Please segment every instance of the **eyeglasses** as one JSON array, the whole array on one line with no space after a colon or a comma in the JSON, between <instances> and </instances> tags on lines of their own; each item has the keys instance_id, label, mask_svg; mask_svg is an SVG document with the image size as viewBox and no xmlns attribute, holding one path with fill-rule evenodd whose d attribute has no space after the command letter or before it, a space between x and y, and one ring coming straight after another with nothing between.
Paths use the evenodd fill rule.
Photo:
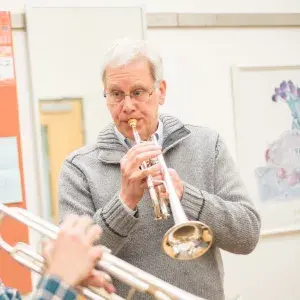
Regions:
<instances>
[{"instance_id":1,"label":"eyeglasses","mask_svg":"<svg viewBox=\"0 0 300 300\"><path fill-rule=\"evenodd\" d=\"M147 102L150 98L151 94L152 95L156 88L155 88L150 92L149 92L143 89L138 89L133 91L128 95L121 91L114 91L110 93L106 93L104 90L104 97L107 98L108 103L112 104L116 104L121 102L126 98L124 97L128 96L132 99L138 102Z\"/></svg>"}]
</instances>

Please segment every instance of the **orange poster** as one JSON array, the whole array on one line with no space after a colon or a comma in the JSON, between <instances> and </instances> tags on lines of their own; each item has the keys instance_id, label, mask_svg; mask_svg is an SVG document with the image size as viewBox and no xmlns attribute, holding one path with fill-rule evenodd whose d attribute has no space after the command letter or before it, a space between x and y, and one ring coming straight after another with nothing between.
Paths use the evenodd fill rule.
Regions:
<instances>
[{"instance_id":1,"label":"orange poster","mask_svg":"<svg viewBox=\"0 0 300 300\"><path fill-rule=\"evenodd\" d=\"M10 23L10 16L9 12L0 12L0 86L7 85L12 84L10 85L15 85L15 76L13 59L12 40L12 33Z\"/></svg>"},{"instance_id":2,"label":"orange poster","mask_svg":"<svg viewBox=\"0 0 300 300\"><path fill-rule=\"evenodd\" d=\"M26 208L22 154L22 150L21 146L19 117L17 92L13 50L12 32L10 14L9 12L0 12L0 139L4 140L13 139L16 141L15 151L17 158L17 167L19 175L19 185L21 184L20 192L16 198L21 199L13 199L8 206L15 206L27 209ZM22 293L26 293L31 292L31 280L30 271L17 263L9 254L0 249L0 277L6 286L17 288ZM9 218L5 218L3 223L0 227L1 236L4 240L12 245L18 242L28 243L28 228L23 224ZM5 182L4 171L0 172L0 181ZM7 199L0 199L0 202L6 203ZM2 156L2 165L5 163Z\"/></svg>"}]
</instances>

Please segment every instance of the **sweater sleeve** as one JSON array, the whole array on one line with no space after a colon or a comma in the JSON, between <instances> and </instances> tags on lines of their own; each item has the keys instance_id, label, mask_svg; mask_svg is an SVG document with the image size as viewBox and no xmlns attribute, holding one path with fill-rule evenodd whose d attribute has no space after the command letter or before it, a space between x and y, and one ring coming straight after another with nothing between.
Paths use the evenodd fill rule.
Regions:
<instances>
[{"instance_id":1,"label":"sweater sleeve","mask_svg":"<svg viewBox=\"0 0 300 300\"><path fill-rule=\"evenodd\" d=\"M198 220L211 227L214 237L214 244L220 248L229 252L240 254L247 254L253 251L257 244L259 239L261 223L260 217L249 198L245 187L235 167L233 160L222 139L218 137L216 144L215 168L214 173L214 194L199 189L185 182L184 185L184 193L182 199L182 205L187 214L191 219Z\"/></svg>"},{"instance_id":2,"label":"sweater sleeve","mask_svg":"<svg viewBox=\"0 0 300 300\"><path fill-rule=\"evenodd\" d=\"M130 232L138 221L138 211L134 214L127 209L119 198L119 192L109 199L103 207L96 209L89 188L87 179L83 172L72 162L66 159L62 167L59 180L59 205L60 223L68 214L87 215L93 218L96 224L97 224L102 228L103 232L101 236L101 244L109 248L114 253L118 252L126 241Z\"/></svg>"}]
</instances>

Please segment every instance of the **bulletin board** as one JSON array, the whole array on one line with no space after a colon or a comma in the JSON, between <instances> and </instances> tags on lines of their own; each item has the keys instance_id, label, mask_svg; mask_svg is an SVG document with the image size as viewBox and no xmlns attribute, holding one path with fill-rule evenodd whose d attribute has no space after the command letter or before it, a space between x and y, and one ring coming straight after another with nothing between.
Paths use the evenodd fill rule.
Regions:
<instances>
[{"instance_id":1,"label":"bulletin board","mask_svg":"<svg viewBox=\"0 0 300 300\"><path fill-rule=\"evenodd\" d=\"M14 62L13 49L13 40L11 25L11 17L9 12L4 11L0 13L0 148L0 201L8 206L20 207L26 209L23 166L22 159L22 152L20 136L20 129L18 109L18 103ZM29 270L20 265L1 249L0 251L0 277L6 286L17 288L23 295L32 291L31 278L31 274ZM28 228L24 225L16 221L5 217L4 222L1 226L1 235L7 242L13 245L17 242L21 242L28 243Z\"/></svg>"}]
</instances>

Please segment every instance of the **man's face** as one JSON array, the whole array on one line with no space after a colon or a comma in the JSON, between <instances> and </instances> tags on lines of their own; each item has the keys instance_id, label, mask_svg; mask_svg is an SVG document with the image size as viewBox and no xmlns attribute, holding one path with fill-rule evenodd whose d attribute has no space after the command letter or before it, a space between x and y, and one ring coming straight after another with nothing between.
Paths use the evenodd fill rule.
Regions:
<instances>
[{"instance_id":1,"label":"man's face","mask_svg":"<svg viewBox=\"0 0 300 300\"><path fill-rule=\"evenodd\" d=\"M125 66L113 68L107 66L105 78L105 92L111 94L125 93L127 96L120 102L115 104L110 103L109 99L109 95L107 95L107 106L110 112L114 122L117 128L124 136L133 140L132 128L128 125L128 120L132 118L137 119L137 129L142 139L146 140L150 135L156 131L158 124L158 113L159 105L163 105L165 97L166 85L164 81L160 82L155 90L155 82L151 74L149 63L145 60L138 60L140 61L135 61ZM130 98L128 95L137 95L141 93L140 91L145 91L146 98L150 94L151 94L147 102L143 102Z\"/></svg>"}]
</instances>

